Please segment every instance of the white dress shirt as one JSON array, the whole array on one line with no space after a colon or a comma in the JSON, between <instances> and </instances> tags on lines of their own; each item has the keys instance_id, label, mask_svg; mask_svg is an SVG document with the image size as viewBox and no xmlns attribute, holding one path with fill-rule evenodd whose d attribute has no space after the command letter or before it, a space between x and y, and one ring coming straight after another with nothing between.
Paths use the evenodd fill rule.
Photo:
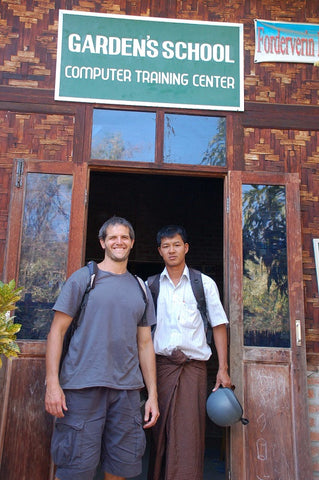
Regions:
<instances>
[{"instance_id":1,"label":"white dress shirt","mask_svg":"<svg viewBox=\"0 0 319 480\"><path fill-rule=\"evenodd\" d=\"M189 274L189 270L186 265L179 283L175 286L169 277L166 267L160 276L160 286L157 304L157 324L154 336L154 343L155 353L166 356L171 354L174 349L180 349L189 359L204 360L208 360L211 355L211 350L206 340L206 335L203 321L200 313L197 307L197 303L192 290ZM211 278L206 275L202 274L203 285L204 289L209 320L212 327L222 324L227 324L228 320L220 300L219 293L216 284Z\"/></svg>"}]
</instances>

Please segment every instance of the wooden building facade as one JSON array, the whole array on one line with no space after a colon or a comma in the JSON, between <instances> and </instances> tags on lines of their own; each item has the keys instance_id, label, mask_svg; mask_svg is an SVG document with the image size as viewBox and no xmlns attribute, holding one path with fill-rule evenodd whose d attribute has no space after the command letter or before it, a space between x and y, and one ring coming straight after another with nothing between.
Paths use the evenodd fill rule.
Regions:
<instances>
[{"instance_id":1,"label":"wooden building facade","mask_svg":"<svg viewBox=\"0 0 319 480\"><path fill-rule=\"evenodd\" d=\"M26 291L21 303L18 318L23 324L19 340L21 353L18 359L5 361L0 373L0 480L52 480L54 476L49 449L52 420L44 411L45 341L50 322L48 314L63 280L89 258L98 258L97 229L109 215L118 214L131 220L137 232L137 243L131 259L131 269L143 277L159 269L154 234L163 223L184 223L191 236L191 263L212 274L219 285L230 322L230 365L232 380L250 423L245 428L239 423L226 431L225 480L308 480L319 477L319 287L317 283L313 240L319 237L319 67L308 63L255 63L254 19L319 24L319 3L315 0L288 1L284 0L170 0L44 0L30 1L2 0L0 6L0 268L2 281L16 280ZM101 13L244 24L244 111L214 111L54 101L59 9ZM186 116L184 121L215 117L225 120L226 161L213 164L163 161L166 122L176 115ZM95 124L95 112L100 110L125 115L145 113L154 125L154 159L137 161L135 156L126 158L100 157L92 150L92 130ZM285 272L276 277L274 265L282 267L281 247L276 242L271 264L266 263L265 245L256 245L253 255L245 257L245 229L243 207L254 192L256 202L268 211L277 207L282 216L268 218L284 220ZM258 271L256 257L262 258L265 270L287 299L281 301L269 329L266 343L255 338L264 333L256 317L245 320L254 288L249 282ZM266 225L251 218L252 237ZM57 205L49 224L41 220L52 205ZM277 199L278 203L268 204L263 195ZM280 316L283 328L277 328Z\"/></svg>"}]
</instances>

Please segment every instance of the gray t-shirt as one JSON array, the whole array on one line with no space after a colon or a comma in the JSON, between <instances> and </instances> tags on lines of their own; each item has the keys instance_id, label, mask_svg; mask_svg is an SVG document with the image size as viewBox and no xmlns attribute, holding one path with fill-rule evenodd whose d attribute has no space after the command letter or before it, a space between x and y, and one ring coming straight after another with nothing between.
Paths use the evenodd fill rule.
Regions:
<instances>
[{"instance_id":1,"label":"gray t-shirt","mask_svg":"<svg viewBox=\"0 0 319 480\"><path fill-rule=\"evenodd\" d=\"M129 390L143 387L143 380L139 365L137 343L137 327L151 326L156 323L154 308L150 292L147 286L148 300L146 310L142 292L135 278L128 272L121 274L113 274L99 269L96 277L94 289L90 291L85 312L71 340L68 352L64 360L60 376L61 387L65 389L78 389L97 386ZM53 308L73 317L78 309L89 280L89 271L87 267L83 267L72 274L66 282Z\"/></svg>"}]
</instances>

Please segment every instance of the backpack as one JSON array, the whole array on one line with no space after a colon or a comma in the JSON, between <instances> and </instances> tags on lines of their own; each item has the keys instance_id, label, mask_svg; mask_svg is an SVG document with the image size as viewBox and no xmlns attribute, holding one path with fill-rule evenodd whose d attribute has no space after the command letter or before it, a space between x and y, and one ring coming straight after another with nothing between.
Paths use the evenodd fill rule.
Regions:
<instances>
[{"instance_id":1,"label":"backpack","mask_svg":"<svg viewBox=\"0 0 319 480\"><path fill-rule=\"evenodd\" d=\"M89 292L94 288L95 284L95 278L98 271L98 267L96 261L89 261L86 266L89 270L90 278L83 296L80 306L78 310L74 316L65 334L63 342L61 357L60 359L59 372L61 371L63 361L68 351L70 342L73 335L75 331L79 325L81 316L83 316L87 303ZM146 288L144 282L140 278L135 275L133 275L137 282L141 290L145 307L143 315L144 316L146 311L147 301L147 297Z\"/></svg>"},{"instance_id":2,"label":"backpack","mask_svg":"<svg viewBox=\"0 0 319 480\"><path fill-rule=\"evenodd\" d=\"M197 303L197 307L201 315L204 324L204 328L207 336L208 345L211 343L211 330L210 325L208 321L208 316L206 304L206 300L204 290L202 279L201 272L192 268L189 268L189 272L191 285L193 293L195 297ZM153 298L155 309L157 309L157 300L159 292L159 287L160 273L152 276L148 277L147 282Z\"/></svg>"}]
</instances>

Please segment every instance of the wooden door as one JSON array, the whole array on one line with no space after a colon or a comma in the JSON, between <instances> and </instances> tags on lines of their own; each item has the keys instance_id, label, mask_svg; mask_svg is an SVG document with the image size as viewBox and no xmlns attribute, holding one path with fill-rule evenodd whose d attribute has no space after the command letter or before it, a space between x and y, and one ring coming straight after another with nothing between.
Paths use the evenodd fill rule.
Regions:
<instances>
[{"instance_id":1,"label":"wooden door","mask_svg":"<svg viewBox=\"0 0 319 480\"><path fill-rule=\"evenodd\" d=\"M226 255L229 282L227 286L229 301L230 331L230 360L232 381L236 386L235 392L242 403L245 415L251 422L246 426L238 423L230 429L230 479L235 480L303 480L312 478L309 435L308 429L304 318L301 236L299 197L299 176L295 174L283 174L273 175L238 172L230 172L227 181L228 211L226 225L227 236Z\"/></svg>"},{"instance_id":2,"label":"wooden door","mask_svg":"<svg viewBox=\"0 0 319 480\"><path fill-rule=\"evenodd\" d=\"M53 478L53 468L50 458L50 440L53 422L53 418L45 412L44 405L45 383L45 354L46 338L52 317L52 306L62 283L69 274L81 265L85 235L85 213L86 167L71 163L17 160L14 169L9 224L9 234L5 264L5 281L16 280L17 284L24 287L23 295L16 309L16 322L22 324L18 342L21 352L18 358L7 360L0 372L0 416L0 479L7 480L27 479L40 480L48 480Z\"/></svg>"}]
</instances>

